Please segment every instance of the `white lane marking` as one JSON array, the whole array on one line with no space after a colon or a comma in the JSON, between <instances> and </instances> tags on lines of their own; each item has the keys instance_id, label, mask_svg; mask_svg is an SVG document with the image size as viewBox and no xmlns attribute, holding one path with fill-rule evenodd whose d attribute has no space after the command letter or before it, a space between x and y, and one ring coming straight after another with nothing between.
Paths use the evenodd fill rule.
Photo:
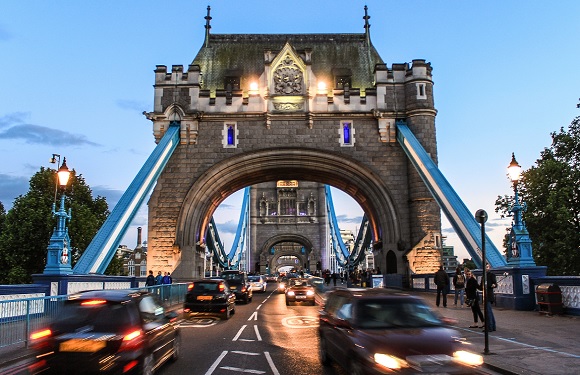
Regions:
<instances>
[{"instance_id":1,"label":"white lane marking","mask_svg":"<svg viewBox=\"0 0 580 375\"><path fill-rule=\"evenodd\" d=\"M257 310L259 310L261 307L263 303L259 305L258 305L256 309Z\"/></svg>"},{"instance_id":2,"label":"white lane marking","mask_svg":"<svg viewBox=\"0 0 580 375\"><path fill-rule=\"evenodd\" d=\"M249 317L248 321L253 319L253 320L257 320L257 311L255 312Z\"/></svg>"},{"instance_id":3,"label":"white lane marking","mask_svg":"<svg viewBox=\"0 0 580 375\"><path fill-rule=\"evenodd\" d=\"M254 325L254 328L258 341L262 341L262 339L258 329L258 326L256 325Z\"/></svg>"},{"instance_id":4,"label":"white lane marking","mask_svg":"<svg viewBox=\"0 0 580 375\"><path fill-rule=\"evenodd\" d=\"M248 373L257 374L263 374L266 372L264 371L263 371L247 369L238 368L234 367L224 366L225 367L220 367L220 369L228 370L238 372Z\"/></svg>"},{"instance_id":5,"label":"white lane marking","mask_svg":"<svg viewBox=\"0 0 580 375\"><path fill-rule=\"evenodd\" d=\"M269 353L270 352L264 352L265 355L268 362L269 363L272 370L274 374L275 375L280 375L280 374L275 366L271 357Z\"/></svg>"},{"instance_id":6,"label":"white lane marking","mask_svg":"<svg viewBox=\"0 0 580 375\"><path fill-rule=\"evenodd\" d=\"M223 351L221 354L212 365L205 374L206 375L211 375L215 370L221 361L225 356L228 352L229 351Z\"/></svg>"},{"instance_id":7,"label":"white lane marking","mask_svg":"<svg viewBox=\"0 0 580 375\"><path fill-rule=\"evenodd\" d=\"M248 342L253 342L256 340L252 339L239 339L239 341Z\"/></svg>"},{"instance_id":8,"label":"white lane marking","mask_svg":"<svg viewBox=\"0 0 580 375\"><path fill-rule=\"evenodd\" d=\"M240 329L236 335L232 340L233 341L237 341L237 340L242 333L243 331L247 326L248 325L243 325Z\"/></svg>"},{"instance_id":9,"label":"white lane marking","mask_svg":"<svg viewBox=\"0 0 580 375\"><path fill-rule=\"evenodd\" d=\"M307 316L293 316L282 319L282 324L289 328L314 328L319 326L319 320L317 317Z\"/></svg>"},{"instance_id":10,"label":"white lane marking","mask_svg":"<svg viewBox=\"0 0 580 375\"><path fill-rule=\"evenodd\" d=\"M248 352L238 351L232 351L232 353L234 353L244 355L250 355L257 356L261 354L259 353Z\"/></svg>"}]
</instances>

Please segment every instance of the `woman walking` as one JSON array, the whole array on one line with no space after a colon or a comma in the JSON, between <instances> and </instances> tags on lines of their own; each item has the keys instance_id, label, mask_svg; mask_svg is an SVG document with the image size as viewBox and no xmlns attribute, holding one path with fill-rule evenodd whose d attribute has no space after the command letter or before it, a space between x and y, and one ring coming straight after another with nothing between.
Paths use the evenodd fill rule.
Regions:
<instances>
[{"instance_id":1,"label":"woman walking","mask_svg":"<svg viewBox=\"0 0 580 375\"><path fill-rule=\"evenodd\" d=\"M465 277L462 272L460 267L458 266L456 270L455 274L453 278L453 282L455 293L454 305L456 306L458 301L458 296L460 301L460 306L463 307L464 303L465 278Z\"/></svg>"},{"instance_id":2,"label":"woman walking","mask_svg":"<svg viewBox=\"0 0 580 375\"><path fill-rule=\"evenodd\" d=\"M465 288L466 302L469 307L470 305L473 314L474 324L469 326L469 328L484 328L484 318L483 314L479 305L479 299L477 291L479 287L477 280L469 268L465 268L465 275L467 280ZM478 326L478 317L481 322L481 326Z\"/></svg>"}]
</instances>

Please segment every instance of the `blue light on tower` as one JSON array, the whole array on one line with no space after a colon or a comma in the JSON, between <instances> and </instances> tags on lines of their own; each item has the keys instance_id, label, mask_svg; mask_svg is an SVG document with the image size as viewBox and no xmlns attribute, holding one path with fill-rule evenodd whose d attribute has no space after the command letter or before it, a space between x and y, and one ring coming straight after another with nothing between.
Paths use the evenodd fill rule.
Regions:
<instances>
[{"instance_id":1,"label":"blue light on tower","mask_svg":"<svg viewBox=\"0 0 580 375\"><path fill-rule=\"evenodd\" d=\"M518 193L518 184L521 178L521 167L516 161L514 153L512 153L512 160L508 168L508 174L513 184L514 192L514 202L510 210L513 215L512 227L509 235L507 255L508 265L519 266L536 266L532 254L532 242L522 217L522 213L526 211L526 203L520 204Z\"/></svg>"},{"instance_id":2,"label":"blue light on tower","mask_svg":"<svg viewBox=\"0 0 580 375\"><path fill-rule=\"evenodd\" d=\"M68 234L68 229L66 225L66 221L71 219L71 210L69 207L68 214L65 209L65 194L64 190L68 182L70 176L70 172L66 164L66 158L63 158L63 162L57 172L58 178L58 184L63 190L60 203L60 209L56 212L56 201L53 203L52 214L57 217L57 225L54 229L48 245L46 265L43 274L55 274L59 275L72 274L70 244L70 238ZM60 163L60 155L54 154L50 162L56 162L57 158Z\"/></svg>"}]
</instances>

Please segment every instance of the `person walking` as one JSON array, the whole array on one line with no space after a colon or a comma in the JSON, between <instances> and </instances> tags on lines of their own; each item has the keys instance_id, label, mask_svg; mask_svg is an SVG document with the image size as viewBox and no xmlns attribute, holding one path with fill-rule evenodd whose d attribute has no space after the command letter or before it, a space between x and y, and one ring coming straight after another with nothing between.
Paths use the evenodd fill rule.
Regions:
<instances>
[{"instance_id":1,"label":"person walking","mask_svg":"<svg viewBox=\"0 0 580 375\"><path fill-rule=\"evenodd\" d=\"M443 307L447 307L447 291L449 283L449 278L447 274L443 269L443 265L440 265L439 270L435 274L434 281L437 287L436 305L438 308L440 304L441 294L442 296Z\"/></svg>"},{"instance_id":2,"label":"person walking","mask_svg":"<svg viewBox=\"0 0 580 375\"><path fill-rule=\"evenodd\" d=\"M149 275L147 276L145 285L147 286L151 286L155 285L155 278L151 269L149 272Z\"/></svg>"},{"instance_id":3,"label":"person walking","mask_svg":"<svg viewBox=\"0 0 580 375\"><path fill-rule=\"evenodd\" d=\"M466 267L465 272L466 281L465 290L466 300L466 304L471 307L472 312L473 316L474 324L469 326L469 328L484 328L484 318L483 314L479 305L479 300L478 293L479 285L476 278L470 270ZM478 327L478 317L482 324L482 325Z\"/></svg>"},{"instance_id":4,"label":"person walking","mask_svg":"<svg viewBox=\"0 0 580 375\"><path fill-rule=\"evenodd\" d=\"M464 303L465 280L465 277L461 270L462 269L458 266L456 270L455 274L453 278L453 283L455 296L454 301L454 305L457 306L458 298L459 297L460 302L460 306L463 307Z\"/></svg>"},{"instance_id":5,"label":"person walking","mask_svg":"<svg viewBox=\"0 0 580 375\"><path fill-rule=\"evenodd\" d=\"M172 279L169 272L166 272L162 280L162 284L172 284Z\"/></svg>"},{"instance_id":6,"label":"person walking","mask_svg":"<svg viewBox=\"0 0 580 375\"><path fill-rule=\"evenodd\" d=\"M486 265L486 279L487 287L485 288L486 298L487 302L485 307L487 310L487 328L488 332L492 332L496 330L496 324L495 319L492 308L492 305L495 301L494 290L497 286L497 280L495 274L491 272L491 267L488 262ZM483 290L483 285L479 288Z\"/></svg>"},{"instance_id":7,"label":"person walking","mask_svg":"<svg viewBox=\"0 0 580 375\"><path fill-rule=\"evenodd\" d=\"M163 282L163 277L161 271L158 271L158 273L156 277L155 278L155 285L161 285Z\"/></svg>"}]
</instances>

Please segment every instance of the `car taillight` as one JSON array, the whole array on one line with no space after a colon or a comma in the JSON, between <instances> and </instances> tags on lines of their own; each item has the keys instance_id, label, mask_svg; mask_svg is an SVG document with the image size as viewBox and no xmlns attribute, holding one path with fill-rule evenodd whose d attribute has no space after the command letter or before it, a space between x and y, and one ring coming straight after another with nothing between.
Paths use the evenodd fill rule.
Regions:
<instances>
[{"instance_id":1,"label":"car taillight","mask_svg":"<svg viewBox=\"0 0 580 375\"><path fill-rule=\"evenodd\" d=\"M191 291L193 289L194 285L194 283L190 283L187 288L188 291Z\"/></svg>"},{"instance_id":2,"label":"car taillight","mask_svg":"<svg viewBox=\"0 0 580 375\"><path fill-rule=\"evenodd\" d=\"M53 334L52 333L50 329L43 329L45 330L38 331L31 333L30 338L32 340L38 340L47 338L51 336Z\"/></svg>"},{"instance_id":3,"label":"car taillight","mask_svg":"<svg viewBox=\"0 0 580 375\"><path fill-rule=\"evenodd\" d=\"M132 350L140 348L142 346L144 339L144 334L142 330L138 329L130 332L123 337L121 345L119 351L127 350Z\"/></svg>"},{"instance_id":4,"label":"car taillight","mask_svg":"<svg viewBox=\"0 0 580 375\"><path fill-rule=\"evenodd\" d=\"M225 285L220 283L218 289L219 287L219 291L222 292L225 290Z\"/></svg>"},{"instance_id":5,"label":"car taillight","mask_svg":"<svg viewBox=\"0 0 580 375\"><path fill-rule=\"evenodd\" d=\"M86 306L101 305L106 303L108 301L104 300L86 300L88 301L81 302L82 307L83 306Z\"/></svg>"},{"instance_id":6,"label":"car taillight","mask_svg":"<svg viewBox=\"0 0 580 375\"><path fill-rule=\"evenodd\" d=\"M244 285L241 290L242 292L246 292L247 289Z\"/></svg>"}]
</instances>

